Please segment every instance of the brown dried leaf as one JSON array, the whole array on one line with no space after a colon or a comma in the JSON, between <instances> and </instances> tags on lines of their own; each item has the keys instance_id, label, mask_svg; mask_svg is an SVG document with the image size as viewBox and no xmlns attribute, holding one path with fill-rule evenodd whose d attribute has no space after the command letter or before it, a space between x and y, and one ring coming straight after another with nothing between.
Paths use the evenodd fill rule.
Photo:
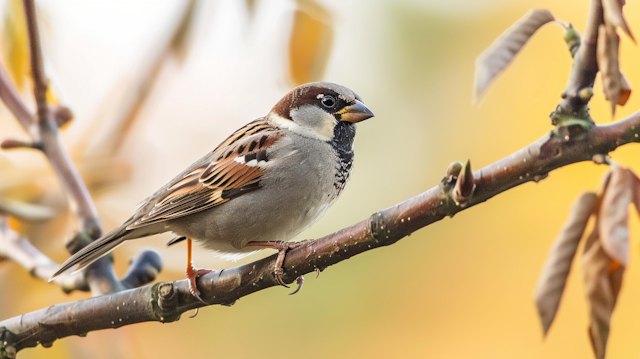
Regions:
<instances>
[{"instance_id":1,"label":"brown dried leaf","mask_svg":"<svg viewBox=\"0 0 640 359\"><path fill-rule=\"evenodd\" d=\"M597 196L595 192L586 192L579 197L572 208L569 217L554 243L541 274L535 296L536 304L543 328L543 334L547 334L557 312L572 262L585 229L596 204Z\"/></svg>"},{"instance_id":2,"label":"brown dried leaf","mask_svg":"<svg viewBox=\"0 0 640 359\"><path fill-rule=\"evenodd\" d=\"M629 212L629 207L632 202L634 194L635 175L628 169L617 166L612 166L611 171L611 178L604 194L599 213L601 224L599 228L599 236L601 239L603 248L609 256L626 266L629 260L629 230L628 226Z\"/></svg>"},{"instance_id":3,"label":"brown dried leaf","mask_svg":"<svg viewBox=\"0 0 640 359\"><path fill-rule=\"evenodd\" d=\"M636 41L629 28L623 14L622 8L624 4L624 0L602 0L602 4L603 8L605 24L613 28L620 27L634 42Z\"/></svg>"},{"instance_id":4,"label":"brown dried leaf","mask_svg":"<svg viewBox=\"0 0 640 359\"><path fill-rule=\"evenodd\" d=\"M509 65L520 50L524 47L527 42L539 28L548 23L555 20L554 16L547 10L530 10L527 14L520 19L498 37L476 60L473 99L474 104L479 99L496 76L504 70Z\"/></svg>"},{"instance_id":5,"label":"brown dried leaf","mask_svg":"<svg viewBox=\"0 0 640 359\"><path fill-rule=\"evenodd\" d=\"M619 38L613 28L600 25L598 33L597 52L597 61L603 84L603 88L606 99L611 102L612 115L615 114L615 107L618 102L622 86L622 77L619 69L618 54Z\"/></svg>"},{"instance_id":6,"label":"brown dried leaf","mask_svg":"<svg viewBox=\"0 0 640 359\"><path fill-rule=\"evenodd\" d=\"M598 235L599 229L599 222L597 218L595 228L586 241L582 259L585 288L590 307L590 319L589 334L594 352L597 359L604 359L609 332L611 318L621 287L622 279L625 268L621 263L611 259L604 249Z\"/></svg>"},{"instance_id":7,"label":"brown dried leaf","mask_svg":"<svg viewBox=\"0 0 640 359\"><path fill-rule=\"evenodd\" d=\"M295 12L289 45L289 58L290 76L294 85L298 85L309 82L321 80L324 74L331 50L333 39L333 35L332 18L330 13L322 4L309 0L297 0L298 8Z\"/></svg>"},{"instance_id":8,"label":"brown dried leaf","mask_svg":"<svg viewBox=\"0 0 640 359\"><path fill-rule=\"evenodd\" d=\"M621 106L624 106L628 100L631 94L632 90L631 86L625 76L621 71L621 87L620 89L619 96L617 104Z\"/></svg>"}]
</instances>

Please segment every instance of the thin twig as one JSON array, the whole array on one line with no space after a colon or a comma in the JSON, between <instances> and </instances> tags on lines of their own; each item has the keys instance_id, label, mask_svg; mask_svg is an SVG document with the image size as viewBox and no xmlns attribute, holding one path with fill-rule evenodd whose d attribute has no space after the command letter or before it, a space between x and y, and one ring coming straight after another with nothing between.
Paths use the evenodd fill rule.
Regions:
<instances>
[{"instance_id":1,"label":"thin twig","mask_svg":"<svg viewBox=\"0 0 640 359\"><path fill-rule=\"evenodd\" d=\"M0 97L9 110L17 119L25 130L30 133L33 138L35 134L32 130L33 117L32 113L23 102L11 81L3 66L0 66Z\"/></svg>"},{"instance_id":2,"label":"thin twig","mask_svg":"<svg viewBox=\"0 0 640 359\"><path fill-rule=\"evenodd\" d=\"M453 201L451 184L446 176L440 185L408 200L374 214L369 218L349 227L314 241L307 241L288 252L284 264L283 280L289 284L301 275L325 268L372 249L392 244L421 228L482 202L523 183L544 179L550 171L576 162L590 161L595 154L605 154L624 144L640 141L636 135L640 130L640 112L624 120L607 126L598 126L568 138L551 133L519 151L473 173L475 189L464 203ZM0 335L14 351L42 343L49 344L57 339L72 335L82 335L92 331L149 321L170 322L178 320L182 313L205 305L190 295L187 280L166 282L75 302L60 304L0 322ZM217 304L230 305L243 296L277 285L273 270L277 254L257 261L223 271L210 273L200 278L198 285L204 299L211 305Z\"/></svg>"},{"instance_id":3,"label":"thin twig","mask_svg":"<svg viewBox=\"0 0 640 359\"><path fill-rule=\"evenodd\" d=\"M27 28L29 39L30 60L33 83L33 87L34 97L36 101L37 109L37 117L40 127L44 126L44 122L49 120L49 110L46 97L48 86L48 81L44 73L44 69L38 28L37 24L36 11L34 0L23 0L23 4L26 17Z\"/></svg>"}]
</instances>

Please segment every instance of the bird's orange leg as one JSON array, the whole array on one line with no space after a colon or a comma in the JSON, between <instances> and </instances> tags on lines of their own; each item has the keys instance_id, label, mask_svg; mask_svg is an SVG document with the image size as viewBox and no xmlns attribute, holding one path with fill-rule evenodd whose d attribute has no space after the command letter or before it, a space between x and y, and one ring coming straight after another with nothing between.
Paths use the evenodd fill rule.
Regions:
<instances>
[{"instance_id":1,"label":"bird's orange leg","mask_svg":"<svg viewBox=\"0 0 640 359\"><path fill-rule=\"evenodd\" d=\"M208 273L213 270L195 268L192 261L192 239L187 237L187 263L186 274L189 281L189 289L192 295L196 298L202 303L207 304L206 302L201 299L199 290L197 288L196 279L197 277Z\"/></svg>"},{"instance_id":2,"label":"bird's orange leg","mask_svg":"<svg viewBox=\"0 0 640 359\"><path fill-rule=\"evenodd\" d=\"M289 286L284 283L281 277L283 273L283 269L282 266L284 262L285 257L288 250L293 249L301 245L307 241L296 242L292 243L279 241L251 241L246 244L246 246L255 248L260 249L273 249L278 250L278 255L275 266L274 270L274 274L279 284L289 289ZM298 291L301 286L301 281L298 281L299 288L294 293Z\"/></svg>"}]
</instances>

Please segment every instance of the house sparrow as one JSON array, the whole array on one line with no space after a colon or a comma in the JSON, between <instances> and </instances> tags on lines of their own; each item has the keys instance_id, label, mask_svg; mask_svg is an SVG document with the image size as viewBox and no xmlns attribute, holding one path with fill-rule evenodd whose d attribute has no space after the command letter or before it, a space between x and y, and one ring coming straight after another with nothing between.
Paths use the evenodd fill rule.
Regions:
<instances>
[{"instance_id":1,"label":"house sparrow","mask_svg":"<svg viewBox=\"0 0 640 359\"><path fill-rule=\"evenodd\" d=\"M125 241L169 231L181 236L169 244L187 239L187 276L191 293L202 302L195 278L211 271L195 268L191 260L192 240L224 255L238 258L260 249L271 248L279 251L274 275L281 284L282 265L286 252L291 246L285 243L319 220L342 192L350 176L353 160L353 146L356 129L355 123L375 116L354 92L342 86L326 82L316 82L299 86L284 96L266 116L249 123L235 132L212 151L197 161L145 200L136 212L120 226L80 250L64 262L52 278L77 265L77 270L81 270L108 253Z\"/></svg>"}]
</instances>

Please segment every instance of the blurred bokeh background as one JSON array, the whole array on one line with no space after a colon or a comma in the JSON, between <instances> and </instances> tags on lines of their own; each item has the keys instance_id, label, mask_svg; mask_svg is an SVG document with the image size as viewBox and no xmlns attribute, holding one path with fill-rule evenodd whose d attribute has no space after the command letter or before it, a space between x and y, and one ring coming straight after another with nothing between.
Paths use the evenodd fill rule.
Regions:
<instances>
[{"instance_id":1,"label":"blurred bokeh background","mask_svg":"<svg viewBox=\"0 0 640 359\"><path fill-rule=\"evenodd\" d=\"M200 1L179 31L188 1L43 0L37 2L48 72L56 97L76 114L61 136L90 184L106 231L126 219L143 199L246 122L266 114L277 100L298 82L321 79L346 85L360 94L377 117L359 125L355 171L344 195L322 220L299 238L316 238L335 231L437 185L450 161L470 159L476 170L531 143L552 129L548 116L560 99L572 63L559 27L549 24L535 36L508 70L498 78L480 105L471 105L474 59L502 32L531 8L547 8L582 32L589 7L589 0L353 0L349 1L239 0ZM52 348L26 349L20 358L288 358L390 358L543 358L592 357L579 262L575 264L557 318L547 338L543 339L532 296L546 255L576 196L597 187L605 167L583 162L554 172L544 181L515 188L484 203L424 229L390 247L372 251L325 270L317 280L310 274L302 291L293 297L284 288L274 288L239 300L233 307L205 307L196 318L169 324L148 323L56 341ZM57 208L61 214L48 224L12 223L13 227L29 234L35 245L59 263L68 257L62 243L76 228L44 157L34 150L0 151L0 196L39 203ZM88 298L88 293L63 294L59 288L31 277L24 269L7 260L0 262L0 318L8 318L58 303ZM609 358L639 358L640 294L637 241L640 230L636 216L632 217L632 258L612 324L608 352ZM170 236L157 236L127 243L116 251L116 269L124 273L128 260L143 247L157 247L166 261L160 280L183 279L184 246L163 247ZM2 64L11 66L29 99L28 83L20 79L23 34L11 32L21 20L12 12L20 1L3 0ZM623 35L620 66L633 86L640 82L640 50ZM2 138L27 138L5 107L0 105L0 134ZM591 113L599 124L613 121L597 80ZM612 153L615 160L639 171L640 146L627 146ZM196 266L221 269L236 266L199 249L195 258ZM640 4L630 0L625 9L632 30L640 31ZM634 93L624 108L618 108L614 121L640 109L640 98ZM250 262L267 253L243 259Z\"/></svg>"}]
</instances>

